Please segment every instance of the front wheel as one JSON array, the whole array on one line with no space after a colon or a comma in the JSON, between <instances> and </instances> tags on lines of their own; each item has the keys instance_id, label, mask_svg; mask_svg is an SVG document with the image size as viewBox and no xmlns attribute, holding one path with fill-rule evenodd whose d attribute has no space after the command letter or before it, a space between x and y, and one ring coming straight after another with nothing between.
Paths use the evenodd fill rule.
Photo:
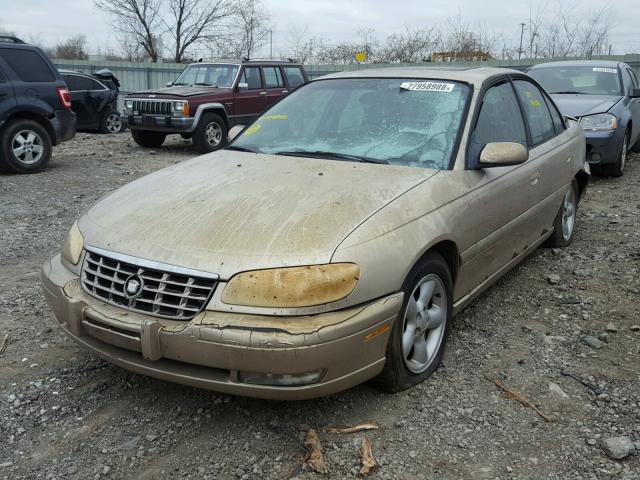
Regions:
<instances>
[{"instance_id":1,"label":"front wheel","mask_svg":"<svg viewBox=\"0 0 640 480\"><path fill-rule=\"evenodd\" d=\"M573 241L576 219L577 219L578 197L578 186L576 181L573 180L570 188L566 193L554 224L554 232L545 242L544 246L552 248L563 247L567 246Z\"/></svg>"},{"instance_id":2,"label":"front wheel","mask_svg":"<svg viewBox=\"0 0 640 480\"><path fill-rule=\"evenodd\" d=\"M25 119L18 119L9 122L0 132L0 170L12 173L35 173L44 170L49 163L52 152L52 144L51 139L46 129L36 121Z\"/></svg>"},{"instance_id":3,"label":"front wheel","mask_svg":"<svg viewBox=\"0 0 640 480\"><path fill-rule=\"evenodd\" d=\"M202 116L198 125L194 132L192 137L195 148L201 153L208 153L218 150L226 145L227 137L227 127L222 117L215 113L207 113Z\"/></svg>"},{"instance_id":4,"label":"front wheel","mask_svg":"<svg viewBox=\"0 0 640 480\"><path fill-rule=\"evenodd\" d=\"M132 137L136 143L142 147L149 148L155 148L160 147L166 138L166 133L160 132L140 130L136 129L131 130Z\"/></svg>"},{"instance_id":5,"label":"front wheel","mask_svg":"<svg viewBox=\"0 0 640 480\"><path fill-rule=\"evenodd\" d=\"M409 388L423 381L433 374L440 364L445 344L451 329L453 306L453 288L451 274L445 260L438 253L430 252L408 276L403 286L404 297L403 308L393 327L387 347L385 367L375 381L384 391L397 392Z\"/></svg>"}]
</instances>

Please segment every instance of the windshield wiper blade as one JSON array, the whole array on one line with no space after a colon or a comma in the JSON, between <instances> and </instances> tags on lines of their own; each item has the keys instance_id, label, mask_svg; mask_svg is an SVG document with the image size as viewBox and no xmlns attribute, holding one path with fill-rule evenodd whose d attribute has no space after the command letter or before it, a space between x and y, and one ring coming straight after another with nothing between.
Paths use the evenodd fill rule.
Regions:
<instances>
[{"instance_id":1,"label":"windshield wiper blade","mask_svg":"<svg viewBox=\"0 0 640 480\"><path fill-rule=\"evenodd\" d=\"M244 147L236 146L232 145L225 148L228 150L230 150L243 152L254 153L259 153L254 150Z\"/></svg>"},{"instance_id":2,"label":"windshield wiper blade","mask_svg":"<svg viewBox=\"0 0 640 480\"><path fill-rule=\"evenodd\" d=\"M179 82L175 82L171 85L174 86L182 86L187 84L185 83Z\"/></svg>"},{"instance_id":3,"label":"windshield wiper blade","mask_svg":"<svg viewBox=\"0 0 640 480\"><path fill-rule=\"evenodd\" d=\"M209 86L214 87L217 85L205 82L197 82L193 85L200 86Z\"/></svg>"},{"instance_id":4,"label":"windshield wiper blade","mask_svg":"<svg viewBox=\"0 0 640 480\"><path fill-rule=\"evenodd\" d=\"M551 92L551 94L586 94L585 92L573 91L559 91L555 92Z\"/></svg>"},{"instance_id":5,"label":"windshield wiper blade","mask_svg":"<svg viewBox=\"0 0 640 480\"><path fill-rule=\"evenodd\" d=\"M275 152L274 155L294 156L320 158L329 158L342 160L362 162L365 163L384 164L388 164L389 162L385 160L362 156L353 155L336 152L323 151L292 150L294 151L283 151Z\"/></svg>"}]
</instances>

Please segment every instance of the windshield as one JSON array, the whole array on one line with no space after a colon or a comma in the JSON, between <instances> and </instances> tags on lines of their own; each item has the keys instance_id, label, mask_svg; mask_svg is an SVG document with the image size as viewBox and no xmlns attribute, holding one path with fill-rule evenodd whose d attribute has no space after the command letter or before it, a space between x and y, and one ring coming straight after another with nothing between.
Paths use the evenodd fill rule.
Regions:
<instances>
[{"instance_id":1,"label":"windshield","mask_svg":"<svg viewBox=\"0 0 640 480\"><path fill-rule=\"evenodd\" d=\"M191 65L186 68L176 80L173 84L177 86L192 86L196 85L203 86L216 86L222 88L229 88L233 85L238 69L238 65L214 64L200 64L196 65Z\"/></svg>"},{"instance_id":2,"label":"windshield","mask_svg":"<svg viewBox=\"0 0 640 480\"><path fill-rule=\"evenodd\" d=\"M529 70L529 75L539 82L549 93L574 93L598 95L621 95L621 86L617 68L586 66L573 66L569 67L548 67Z\"/></svg>"},{"instance_id":3,"label":"windshield","mask_svg":"<svg viewBox=\"0 0 640 480\"><path fill-rule=\"evenodd\" d=\"M307 154L326 158L442 169L448 168L460 126L469 90L467 85L444 80L372 79L338 79L312 82L291 94L262 115L236 140L231 148L271 154Z\"/></svg>"}]
</instances>

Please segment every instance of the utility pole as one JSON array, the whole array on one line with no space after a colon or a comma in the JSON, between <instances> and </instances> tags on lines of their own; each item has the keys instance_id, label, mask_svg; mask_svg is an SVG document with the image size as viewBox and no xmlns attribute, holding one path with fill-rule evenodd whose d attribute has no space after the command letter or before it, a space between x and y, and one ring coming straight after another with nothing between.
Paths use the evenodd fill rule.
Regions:
<instances>
[{"instance_id":1,"label":"utility pole","mask_svg":"<svg viewBox=\"0 0 640 480\"><path fill-rule=\"evenodd\" d=\"M609 45L608 52L608 56L611 56L612 45L610 43Z\"/></svg>"},{"instance_id":2,"label":"utility pole","mask_svg":"<svg viewBox=\"0 0 640 480\"><path fill-rule=\"evenodd\" d=\"M270 59L273 59L273 29L270 29Z\"/></svg>"},{"instance_id":3,"label":"utility pole","mask_svg":"<svg viewBox=\"0 0 640 480\"><path fill-rule=\"evenodd\" d=\"M525 23L523 22L520 23L521 28L521 32L520 43L518 54L518 60L520 60L521 59L522 49L523 38Z\"/></svg>"}]
</instances>

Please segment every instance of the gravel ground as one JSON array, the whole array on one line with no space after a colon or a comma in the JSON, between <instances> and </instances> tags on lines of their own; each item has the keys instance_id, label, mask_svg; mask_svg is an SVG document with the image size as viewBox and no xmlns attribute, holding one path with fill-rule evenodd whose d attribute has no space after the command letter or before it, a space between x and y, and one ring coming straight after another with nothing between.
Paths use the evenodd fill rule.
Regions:
<instances>
[{"instance_id":1,"label":"gravel ground","mask_svg":"<svg viewBox=\"0 0 640 480\"><path fill-rule=\"evenodd\" d=\"M458 316L442 366L430 381L404 393L389 396L366 384L333 396L312 401L284 403L225 396L134 375L106 363L81 350L58 329L39 287L38 270L45 259L59 250L64 233L79 214L106 193L142 175L196 155L179 137L154 151L139 149L126 133L112 136L82 135L56 149L50 170L38 175L0 177L0 339L8 333L6 348L0 355L0 479L177 478L314 478L320 475L299 470L308 428L317 429L333 479L355 477L359 467L359 447L366 434L381 466L373 475L377 478L461 478L640 479L640 251L640 156L630 163L623 179L594 179L579 215L575 243L563 250L539 250ZM486 377L495 378L521 394L553 420L549 423L531 409L507 397ZM374 421L381 429L355 434L328 434L324 428ZM560 374L564 367L599 391L598 395L575 379Z\"/></svg>"}]
</instances>

